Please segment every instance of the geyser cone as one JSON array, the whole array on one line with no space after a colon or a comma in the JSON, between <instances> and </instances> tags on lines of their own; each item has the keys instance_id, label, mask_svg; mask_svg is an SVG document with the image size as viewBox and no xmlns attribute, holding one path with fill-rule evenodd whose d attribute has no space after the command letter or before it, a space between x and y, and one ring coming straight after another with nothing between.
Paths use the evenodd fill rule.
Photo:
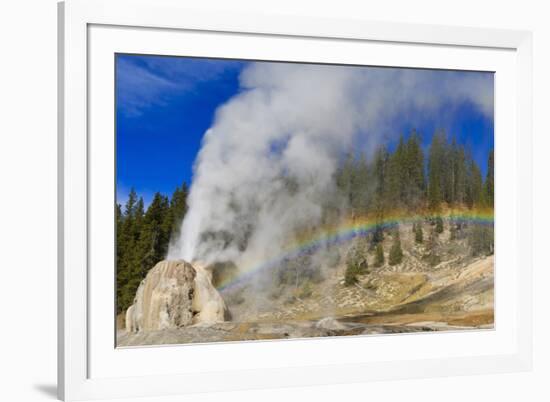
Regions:
<instances>
[{"instance_id":1,"label":"geyser cone","mask_svg":"<svg viewBox=\"0 0 550 402\"><path fill-rule=\"evenodd\" d=\"M224 321L228 315L224 300L212 284L211 279L213 275L199 263L192 264L183 260L165 260L156 264L149 272L138 288L133 305L128 308L126 315L126 329L131 332L163 330L162 329L183 327L195 324L209 324Z\"/></svg>"}]
</instances>

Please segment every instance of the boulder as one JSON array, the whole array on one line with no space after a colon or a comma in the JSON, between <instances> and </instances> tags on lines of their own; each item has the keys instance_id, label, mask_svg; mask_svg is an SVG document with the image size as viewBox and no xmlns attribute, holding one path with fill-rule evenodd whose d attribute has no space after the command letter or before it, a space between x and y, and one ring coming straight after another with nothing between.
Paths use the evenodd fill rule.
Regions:
<instances>
[{"instance_id":1,"label":"boulder","mask_svg":"<svg viewBox=\"0 0 550 402\"><path fill-rule=\"evenodd\" d=\"M321 329L334 331L343 330L347 329L348 327L342 323L335 319L331 317L325 317L317 322L315 325L316 328Z\"/></svg>"},{"instance_id":2,"label":"boulder","mask_svg":"<svg viewBox=\"0 0 550 402\"><path fill-rule=\"evenodd\" d=\"M137 290L133 305L129 307L126 313L126 328L129 332L154 331L170 328L178 328L200 323L211 323L223 321L227 314L227 309L221 296L212 284L210 272L199 265L195 266L183 260L170 261L166 260L158 263L149 271Z\"/></svg>"}]
</instances>

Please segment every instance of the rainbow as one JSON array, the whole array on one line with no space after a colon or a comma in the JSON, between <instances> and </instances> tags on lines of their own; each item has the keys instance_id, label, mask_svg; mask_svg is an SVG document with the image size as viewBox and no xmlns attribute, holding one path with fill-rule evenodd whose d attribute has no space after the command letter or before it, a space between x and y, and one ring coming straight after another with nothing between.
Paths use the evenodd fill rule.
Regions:
<instances>
[{"instance_id":1,"label":"rainbow","mask_svg":"<svg viewBox=\"0 0 550 402\"><path fill-rule=\"evenodd\" d=\"M258 273L275 269L284 261L295 259L326 247L342 244L350 241L358 237L365 237L377 230L395 227L399 224L410 224L440 217L445 221L456 223L472 223L480 225L494 225L494 220L493 210L467 210L449 211L445 213L417 213L413 215L402 213L395 213L386 216L383 220L370 218L360 218L345 220L336 225L320 227L316 230L301 234L295 242L289 245L275 258L247 267L240 267L241 274L218 285L220 291L225 292L239 287L247 283Z\"/></svg>"}]
</instances>

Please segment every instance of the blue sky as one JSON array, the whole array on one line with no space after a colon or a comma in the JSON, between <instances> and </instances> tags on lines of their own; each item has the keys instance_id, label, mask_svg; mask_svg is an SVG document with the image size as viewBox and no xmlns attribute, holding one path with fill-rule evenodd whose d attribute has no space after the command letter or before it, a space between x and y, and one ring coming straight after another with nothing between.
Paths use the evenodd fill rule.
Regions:
<instances>
[{"instance_id":1,"label":"blue sky","mask_svg":"<svg viewBox=\"0 0 550 402\"><path fill-rule=\"evenodd\" d=\"M243 66L241 62L155 56L118 55L116 62L116 126L117 202L124 202L132 186L142 195L147 203L155 192L169 194L184 181L189 185L192 175L192 166L205 130L211 125L216 108L226 101L238 91L238 76Z\"/></svg>"},{"instance_id":2,"label":"blue sky","mask_svg":"<svg viewBox=\"0 0 550 402\"><path fill-rule=\"evenodd\" d=\"M248 62L238 61L160 56L126 55L119 54L116 58L116 132L117 202L124 203L132 186L148 203L156 191L169 195L179 185L184 181L189 185L192 180L192 167L205 131L212 125L216 109L241 91L239 84L239 75ZM492 116L488 117L470 102L465 101L448 105L439 105L439 118L434 118L433 114L405 116L398 116L390 125L400 132L408 133L414 128L422 134L424 145L428 145L435 130L442 129L455 136L460 143L465 144L470 148L477 163L485 175L487 155L494 145L494 125ZM480 74L487 78L489 73L468 73L459 74ZM451 74L442 70L441 74Z\"/></svg>"}]
</instances>

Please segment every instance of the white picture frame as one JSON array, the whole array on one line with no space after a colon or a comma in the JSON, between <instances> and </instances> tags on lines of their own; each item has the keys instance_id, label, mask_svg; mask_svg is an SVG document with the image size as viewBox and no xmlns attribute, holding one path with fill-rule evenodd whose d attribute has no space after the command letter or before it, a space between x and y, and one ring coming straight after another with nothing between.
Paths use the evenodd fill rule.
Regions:
<instances>
[{"instance_id":1,"label":"white picture frame","mask_svg":"<svg viewBox=\"0 0 550 402\"><path fill-rule=\"evenodd\" d=\"M184 393L353 382L374 380L507 372L529 370L532 362L531 274L532 266L531 147L532 37L530 32L346 20L332 20L274 15L250 15L188 8L178 0L69 0L59 4L59 242L58 379L59 398L66 400L156 396ZM497 285L496 326L494 331L463 334L444 334L440 345L427 335L362 337L333 340L261 342L257 344L185 346L115 350L110 315L105 324L97 314L110 306L97 302L94 292L113 292L113 283L103 285L92 266L97 259L89 244L99 237L108 237L96 221L103 195L109 200L112 189L96 190L93 178L114 173L103 154L92 150L113 142L111 118L100 107L113 91L108 71L109 55L120 51L168 54L178 54L178 44L185 35L236 38L227 41L226 57L261 57L261 43L270 43L265 58L353 63L345 58L353 46L370 46L381 64L418 66L493 69L504 79L496 82L496 112L495 137L499 133L502 153L496 152L497 192L499 187L498 171L506 169L513 178L500 195L510 201L496 206L497 251L499 239L499 217L505 216L514 235L501 236L503 257L497 259ZM222 354L227 361L236 363L179 372L177 366L183 360L189 362L204 356L212 361ZM359 347L369 348L383 350L389 346L408 352L397 356L375 357L374 349L368 358L359 353L352 357L342 357L342 351ZM332 49L329 55L303 54L298 50L302 40ZM157 362L167 361L164 371L137 370L135 362ZM446 351L453 344L453 353L445 355L420 349L424 344ZM446 61L431 62L430 52L445 54ZM202 55L197 49L192 55L209 56L206 40ZM294 46L281 46L277 41L295 41ZM399 46L399 58L391 58ZM238 41L247 41L247 51ZM326 351L320 359L319 347ZM166 356L177 356L169 363ZM505 259L504 249L511 254Z\"/></svg>"}]
</instances>

